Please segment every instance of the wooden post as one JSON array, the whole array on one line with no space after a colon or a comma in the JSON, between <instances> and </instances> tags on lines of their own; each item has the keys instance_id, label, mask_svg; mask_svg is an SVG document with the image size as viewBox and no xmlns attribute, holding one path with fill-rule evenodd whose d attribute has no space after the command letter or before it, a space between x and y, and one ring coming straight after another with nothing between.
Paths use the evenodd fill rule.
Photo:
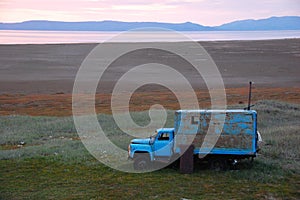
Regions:
<instances>
[{"instance_id":1,"label":"wooden post","mask_svg":"<svg viewBox=\"0 0 300 200\"><path fill-rule=\"evenodd\" d=\"M180 158L180 173L186 174L190 174L193 173L194 165L194 156L193 154L194 150L194 146L192 145L188 147L186 146L182 146L181 149L182 153L185 149L186 150L182 156Z\"/></svg>"}]
</instances>

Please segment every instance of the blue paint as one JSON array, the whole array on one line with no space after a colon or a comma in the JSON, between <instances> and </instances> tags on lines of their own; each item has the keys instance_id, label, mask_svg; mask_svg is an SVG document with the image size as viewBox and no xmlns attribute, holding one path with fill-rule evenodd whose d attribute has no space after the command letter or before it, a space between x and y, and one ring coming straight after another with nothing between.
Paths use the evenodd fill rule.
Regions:
<instances>
[{"instance_id":1,"label":"blue paint","mask_svg":"<svg viewBox=\"0 0 300 200\"><path fill-rule=\"evenodd\" d=\"M219 154L219 155L223 154L224 156L224 154L229 155L253 155L256 153L248 150L236 149L233 148L229 149L214 148L213 150L209 152L204 150L200 151L199 149L194 150L194 154Z\"/></svg>"}]
</instances>

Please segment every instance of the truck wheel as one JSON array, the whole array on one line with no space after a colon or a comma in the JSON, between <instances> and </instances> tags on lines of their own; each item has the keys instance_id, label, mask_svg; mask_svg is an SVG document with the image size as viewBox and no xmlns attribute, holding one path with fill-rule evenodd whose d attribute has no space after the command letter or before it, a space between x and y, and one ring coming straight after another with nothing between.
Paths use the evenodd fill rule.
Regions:
<instances>
[{"instance_id":1,"label":"truck wheel","mask_svg":"<svg viewBox=\"0 0 300 200\"><path fill-rule=\"evenodd\" d=\"M141 171L149 169L150 161L149 156L147 155L138 155L134 160L134 169L137 170Z\"/></svg>"},{"instance_id":2,"label":"truck wheel","mask_svg":"<svg viewBox=\"0 0 300 200\"><path fill-rule=\"evenodd\" d=\"M228 169L228 163L226 159L214 159L210 161L210 168L216 171L224 171Z\"/></svg>"},{"instance_id":3,"label":"truck wheel","mask_svg":"<svg viewBox=\"0 0 300 200\"><path fill-rule=\"evenodd\" d=\"M250 169L253 167L254 157L251 157L247 159L247 168Z\"/></svg>"}]
</instances>

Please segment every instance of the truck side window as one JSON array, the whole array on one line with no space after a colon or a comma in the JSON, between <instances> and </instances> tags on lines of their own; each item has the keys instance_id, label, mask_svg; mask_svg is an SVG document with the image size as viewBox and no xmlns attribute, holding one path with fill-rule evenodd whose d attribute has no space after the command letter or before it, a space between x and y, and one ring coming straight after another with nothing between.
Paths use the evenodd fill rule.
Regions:
<instances>
[{"instance_id":1,"label":"truck side window","mask_svg":"<svg viewBox=\"0 0 300 200\"><path fill-rule=\"evenodd\" d=\"M162 133L158 139L159 140L169 140L169 133Z\"/></svg>"}]
</instances>

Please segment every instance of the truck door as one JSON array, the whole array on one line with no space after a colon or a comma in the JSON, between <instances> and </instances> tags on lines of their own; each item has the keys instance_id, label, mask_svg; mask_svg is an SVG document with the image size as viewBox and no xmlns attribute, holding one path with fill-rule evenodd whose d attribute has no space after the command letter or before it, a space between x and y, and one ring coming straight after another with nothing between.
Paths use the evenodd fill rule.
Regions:
<instances>
[{"instance_id":1,"label":"truck door","mask_svg":"<svg viewBox=\"0 0 300 200\"><path fill-rule=\"evenodd\" d=\"M172 156L173 140L173 133L171 132L161 132L156 139L155 143L154 144L154 155L157 157L168 157Z\"/></svg>"}]
</instances>

